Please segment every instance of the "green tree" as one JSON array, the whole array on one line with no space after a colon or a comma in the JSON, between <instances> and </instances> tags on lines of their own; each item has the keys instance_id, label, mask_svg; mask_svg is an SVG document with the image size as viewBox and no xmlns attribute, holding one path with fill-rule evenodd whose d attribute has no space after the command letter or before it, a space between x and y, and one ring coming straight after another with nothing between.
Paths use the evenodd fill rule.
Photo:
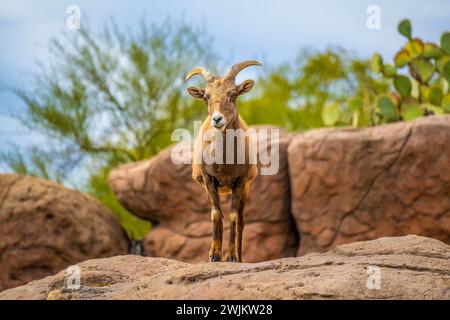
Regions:
<instances>
[{"instance_id":1,"label":"green tree","mask_svg":"<svg viewBox=\"0 0 450 320\"><path fill-rule=\"evenodd\" d=\"M388 86L386 80L371 71L369 61L356 57L340 47L326 49L322 52L310 49L303 49L293 63L275 67L259 79L257 89L253 95L243 102L240 111L249 122L253 124L274 123L285 127L290 130L304 130L331 125L348 125L357 112L358 120L355 126L362 126L370 124L370 109L353 110L356 104L347 104L348 98L354 96L367 101L373 102L377 94L386 92Z\"/></svg>"},{"instance_id":2,"label":"green tree","mask_svg":"<svg viewBox=\"0 0 450 320\"><path fill-rule=\"evenodd\" d=\"M216 60L211 48L211 38L202 30L197 30L183 23L176 24L170 21L158 26L142 23L137 31L121 32L112 20L98 33L84 28L78 32L65 34L62 38L50 40L49 51L53 57L51 63L42 67L39 72L33 75L33 82L30 89L15 88L15 92L25 103L26 111L11 114L21 121L24 126L47 137L47 144L34 146L25 152L16 148L2 155L2 160L13 170L19 173L43 177L74 185L92 194L114 211L132 238L142 238L148 230L149 223L136 218L120 206L106 183L106 179L109 169L120 164L149 158L170 143L172 130L179 127L190 127L193 119L201 118L206 111L198 103L186 97L183 76L194 65L201 64L212 66Z\"/></svg>"}]
</instances>

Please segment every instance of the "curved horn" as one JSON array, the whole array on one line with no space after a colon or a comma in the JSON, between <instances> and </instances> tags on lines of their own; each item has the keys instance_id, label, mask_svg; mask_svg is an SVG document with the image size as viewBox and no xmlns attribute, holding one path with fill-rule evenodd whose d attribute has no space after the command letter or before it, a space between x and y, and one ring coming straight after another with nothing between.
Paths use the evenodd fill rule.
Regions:
<instances>
[{"instance_id":1,"label":"curved horn","mask_svg":"<svg viewBox=\"0 0 450 320\"><path fill-rule=\"evenodd\" d=\"M192 77L192 76L197 75L197 74L202 76L207 82L213 79L214 77L212 74L202 67L197 67L193 69L187 74L185 79L186 81Z\"/></svg>"},{"instance_id":2,"label":"curved horn","mask_svg":"<svg viewBox=\"0 0 450 320\"><path fill-rule=\"evenodd\" d=\"M263 65L259 62L254 60L248 60L236 64L231 67L226 76L228 78L230 78L234 80L238 73L245 68L254 65L261 66Z\"/></svg>"}]
</instances>

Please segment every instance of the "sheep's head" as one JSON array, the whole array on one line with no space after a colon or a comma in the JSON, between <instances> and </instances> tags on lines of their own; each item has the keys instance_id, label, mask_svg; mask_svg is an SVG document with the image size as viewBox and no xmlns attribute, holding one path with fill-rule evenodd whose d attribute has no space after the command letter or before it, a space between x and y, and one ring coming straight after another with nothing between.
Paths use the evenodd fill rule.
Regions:
<instances>
[{"instance_id":1,"label":"sheep's head","mask_svg":"<svg viewBox=\"0 0 450 320\"><path fill-rule=\"evenodd\" d=\"M206 101L208 105L208 113L211 118L211 125L217 129L224 131L229 123L233 123L237 116L236 101L238 96L251 90L254 84L254 80L246 80L237 86L235 83L235 78L240 71L249 66L256 65L261 66L261 63L254 61L244 61L233 66L224 77L219 77L212 74L203 68L199 67L195 68L186 75L186 80L197 74L202 76L206 80L206 85L204 89L196 87L189 87L187 90L192 97Z\"/></svg>"}]
</instances>

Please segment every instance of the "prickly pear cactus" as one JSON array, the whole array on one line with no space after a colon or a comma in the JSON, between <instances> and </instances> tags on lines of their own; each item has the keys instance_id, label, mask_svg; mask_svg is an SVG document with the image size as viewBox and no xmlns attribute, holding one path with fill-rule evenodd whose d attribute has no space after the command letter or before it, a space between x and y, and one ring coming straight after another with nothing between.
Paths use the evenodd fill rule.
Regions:
<instances>
[{"instance_id":1,"label":"prickly pear cactus","mask_svg":"<svg viewBox=\"0 0 450 320\"><path fill-rule=\"evenodd\" d=\"M377 52L373 55L370 63L372 71L383 77L391 79L394 91L388 95L382 95L377 98L373 114L375 123L391 122L401 120L409 121L425 115L450 113L450 95L449 91L450 73L450 32L443 33L440 39L440 45L429 42L425 42L419 38L413 38L410 20L402 20L398 26L398 32L406 37L407 42L395 55L393 64L384 64L381 56ZM348 105L354 104L355 98L351 98Z\"/></svg>"}]
</instances>

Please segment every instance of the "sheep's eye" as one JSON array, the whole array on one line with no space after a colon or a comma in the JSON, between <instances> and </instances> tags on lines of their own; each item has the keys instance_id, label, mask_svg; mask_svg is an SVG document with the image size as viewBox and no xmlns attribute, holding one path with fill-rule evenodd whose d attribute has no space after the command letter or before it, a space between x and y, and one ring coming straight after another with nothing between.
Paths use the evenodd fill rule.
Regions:
<instances>
[{"instance_id":1,"label":"sheep's eye","mask_svg":"<svg viewBox=\"0 0 450 320\"><path fill-rule=\"evenodd\" d=\"M205 93L203 97L204 99L204 100L208 101L210 97L210 96L206 94Z\"/></svg>"},{"instance_id":2,"label":"sheep's eye","mask_svg":"<svg viewBox=\"0 0 450 320\"><path fill-rule=\"evenodd\" d=\"M230 99L233 100L235 100L236 99L238 95L237 96L237 92L232 92L230 95Z\"/></svg>"}]
</instances>

